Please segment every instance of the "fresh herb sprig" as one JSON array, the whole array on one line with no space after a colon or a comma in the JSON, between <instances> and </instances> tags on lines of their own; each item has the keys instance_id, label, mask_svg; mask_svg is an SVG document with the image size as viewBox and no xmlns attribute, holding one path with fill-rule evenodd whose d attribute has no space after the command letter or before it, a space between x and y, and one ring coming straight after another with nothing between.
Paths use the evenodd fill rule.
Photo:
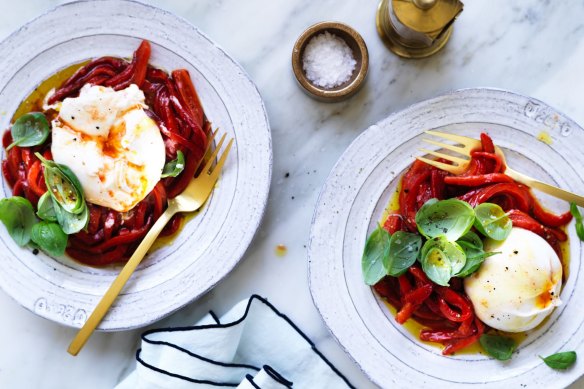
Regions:
<instances>
[{"instance_id":1,"label":"fresh herb sprig","mask_svg":"<svg viewBox=\"0 0 584 389\"><path fill-rule=\"evenodd\" d=\"M513 339L497 335L484 334L480 337L479 341L482 347L487 353L489 355L498 360L505 361L510 359L513 353L516 348L516 345Z\"/></svg>"},{"instance_id":2,"label":"fresh herb sprig","mask_svg":"<svg viewBox=\"0 0 584 389\"><path fill-rule=\"evenodd\" d=\"M15 146L26 147L36 146L42 144L47 140L49 133L49 124L44 114L37 112L31 112L20 117L15 121L11 128L11 134L13 141L6 149L7 151Z\"/></svg>"},{"instance_id":3,"label":"fresh herb sprig","mask_svg":"<svg viewBox=\"0 0 584 389\"><path fill-rule=\"evenodd\" d=\"M185 160L184 155L182 151L178 150L177 153L177 158L165 164L160 178L176 177L184 170L185 164Z\"/></svg>"},{"instance_id":4,"label":"fresh herb sprig","mask_svg":"<svg viewBox=\"0 0 584 389\"><path fill-rule=\"evenodd\" d=\"M575 223L577 235L581 241L584 241L584 225L582 216L579 210L577 205L574 203L570 203L570 211L573 216L575 220Z\"/></svg>"},{"instance_id":5,"label":"fresh herb sprig","mask_svg":"<svg viewBox=\"0 0 584 389\"><path fill-rule=\"evenodd\" d=\"M560 370L565 370L572 366L576 362L577 356L576 352L572 351L565 352L561 352L551 355L547 357L540 357L546 365L553 369Z\"/></svg>"}]
</instances>

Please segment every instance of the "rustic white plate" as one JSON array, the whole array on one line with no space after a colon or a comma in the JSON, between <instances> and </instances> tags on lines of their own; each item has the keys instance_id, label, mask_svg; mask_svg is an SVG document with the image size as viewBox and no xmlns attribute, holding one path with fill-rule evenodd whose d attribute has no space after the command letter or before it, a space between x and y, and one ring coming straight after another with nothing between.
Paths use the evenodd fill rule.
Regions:
<instances>
[{"instance_id":1,"label":"rustic white plate","mask_svg":"<svg viewBox=\"0 0 584 389\"><path fill-rule=\"evenodd\" d=\"M271 175L271 137L266 113L259 93L242 68L218 46L189 23L168 12L134 1L105 0L75 2L60 6L27 24L0 44L0 128L7 128L12 114L20 103L40 82L60 69L83 60L107 55L130 57L143 38L152 43L151 64L169 70L183 67L189 70L211 124L235 139L234 148L230 154L217 187L201 214L190 220L173 242L149 255L137 270L124 291L99 327L103 330L120 330L147 325L180 308L208 291L232 270L242 257L260 223L266 203ZM121 268L96 269L81 265L67 258L51 258L42 254L35 256L30 250L18 248L1 225L0 230L0 287L25 307L43 317L68 326L80 327ZM3 181L0 197L11 196L10 188Z\"/></svg>"},{"instance_id":2,"label":"rustic white plate","mask_svg":"<svg viewBox=\"0 0 584 389\"><path fill-rule=\"evenodd\" d=\"M335 338L371 379L381 387L420 388L461 388L476 384L488 387L510 388L535 387L540 388L565 387L584 373L584 363L579 362L567 372L557 372L544 365L538 355L546 356L561 351L575 350L584 356L584 312L582 305L584 282L578 281L582 274L582 245L575 235L573 223L568 227L570 238L570 274L561 296L564 303L542 327L530 333L509 362L500 362L481 355L442 356L439 348L425 345L396 322L384 304L362 280L360 260L366 237L376 226L403 172L420 153L417 149L423 146L421 132L432 129L477 137L481 131L487 131L498 145L505 149L509 165L517 170L578 193L584 194L582 171L584 164L584 130L572 121L540 101L500 90L470 89L455 92L416 104L370 127L347 149L331 172L322 190L314 216L309 253L310 287L315 304ZM555 211L567 211L567 203L536 193L545 205ZM552 139L551 145L540 142L535 138L543 132L548 133Z\"/></svg>"}]
</instances>

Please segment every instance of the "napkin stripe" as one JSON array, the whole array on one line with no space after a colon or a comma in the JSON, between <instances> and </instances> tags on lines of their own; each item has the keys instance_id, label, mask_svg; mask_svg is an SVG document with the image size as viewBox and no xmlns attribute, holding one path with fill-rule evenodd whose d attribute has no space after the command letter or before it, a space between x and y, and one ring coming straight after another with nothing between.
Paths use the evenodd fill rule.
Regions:
<instances>
[{"instance_id":1,"label":"napkin stripe","mask_svg":"<svg viewBox=\"0 0 584 389\"><path fill-rule=\"evenodd\" d=\"M216 323L217 324L221 324L220 321L220 320L216 314L215 315L214 311L209 311L209 313L213 319Z\"/></svg>"},{"instance_id":2,"label":"napkin stripe","mask_svg":"<svg viewBox=\"0 0 584 389\"><path fill-rule=\"evenodd\" d=\"M268 307L278 316L285 320L311 347L312 351L316 353L331 369L340 378L346 383L349 388L356 389L343 374L318 350L313 342L308 337L293 321L284 314L279 311L266 299L258 295L254 294L249 299L244 313L241 318L229 323L221 324L217 318L217 324L212 324L178 327L171 327L149 330L142 333L141 337L142 341L152 344L165 345L176 349L189 355L207 362L221 366L228 367L242 367L260 371L261 369L254 366L214 361L189 351L169 342L157 341L148 339L148 335L156 333L167 332L175 332L232 327L244 321L248 314L253 300L258 300ZM144 366L152 369L160 373L169 375L177 378L181 378L191 382L201 382L201 381L171 373L147 364L139 358L140 348L136 355L136 360ZM232 384L216 383L210 383L211 385L220 385L233 386ZM209 383L208 381L202 383Z\"/></svg>"},{"instance_id":3,"label":"napkin stripe","mask_svg":"<svg viewBox=\"0 0 584 389\"><path fill-rule=\"evenodd\" d=\"M246 378L249 383L256 389L262 389L261 387L256 384L253 380L253 377L249 374L247 374L245 378Z\"/></svg>"},{"instance_id":4,"label":"napkin stripe","mask_svg":"<svg viewBox=\"0 0 584 389\"><path fill-rule=\"evenodd\" d=\"M293 382L290 381L285 378L279 373L269 365L263 365L263 370L273 379L279 383L289 388L293 387Z\"/></svg>"},{"instance_id":5,"label":"napkin stripe","mask_svg":"<svg viewBox=\"0 0 584 389\"><path fill-rule=\"evenodd\" d=\"M145 367L162 374L191 382L201 384L207 384L213 386L221 386L236 387L240 384L236 383L224 383L206 380L200 380L170 372L156 367L147 363L140 358L141 349L138 349L136 353L136 360Z\"/></svg>"}]
</instances>

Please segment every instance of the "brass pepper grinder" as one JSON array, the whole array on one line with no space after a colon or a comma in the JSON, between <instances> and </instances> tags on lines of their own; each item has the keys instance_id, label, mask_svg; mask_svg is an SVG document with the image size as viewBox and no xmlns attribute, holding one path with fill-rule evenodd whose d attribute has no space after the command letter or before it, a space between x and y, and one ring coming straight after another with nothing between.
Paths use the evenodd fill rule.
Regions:
<instances>
[{"instance_id":1,"label":"brass pepper grinder","mask_svg":"<svg viewBox=\"0 0 584 389\"><path fill-rule=\"evenodd\" d=\"M463 10L463 3L458 0L381 0L378 7L376 18L376 22L378 33L391 51L400 56L407 58L422 58L427 57L439 51L447 42L452 32L453 24L456 18Z\"/></svg>"}]
</instances>

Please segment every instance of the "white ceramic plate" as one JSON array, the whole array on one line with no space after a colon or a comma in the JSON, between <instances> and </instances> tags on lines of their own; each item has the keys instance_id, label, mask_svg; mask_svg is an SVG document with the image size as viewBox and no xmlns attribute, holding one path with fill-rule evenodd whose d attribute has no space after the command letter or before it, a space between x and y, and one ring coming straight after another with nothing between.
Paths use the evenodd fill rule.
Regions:
<instances>
[{"instance_id":1,"label":"white ceramic plate","mask_svg":"<svg viewBox=\"0 0 584 389\"><path fill-rule=\"evenodd\" d=\"M229 273L240 260L253 237L263 215L269 189L272 159L270 130L264 106L259 93L242 68L212 41L187 22L165 11L133 1L105 0L75 2L60 6L29 23L0 43L0 128L7 128L12 114L22 100L43 80L63 68L86 59L109 55L130 58L142 39L148 39L152 45L151 64L169 70L184 68L189 70L207 115L214 127L234 138L235 142L215 191L200 215L190 220L171 245L166 246L149 255L137 270L122 294L98 328L105 330L120 330L147 325L178 309L202 295ZM121 267L98 269L81 265L67 258L51 258L42 254L35 256L30 250L18 248L1 225L0 230L0 287L24 307L45 318L70 326L80 328ZM0 197L11 196L11 190L3 180Z\"/></svg>"},{"instance_id":2,"label":"white ceramic plate","mask_svg":"<svg viewBox=\"0 0 584 389\"><path fill-rule=\"evenodd\" d=\"M505 149L509 165L517 170L578 193L584 194L584 182L582 177L584 132L577 124L540 101L503 91L486 89L470 89L455 92L422 102L395 114L368 129L352 143L334 167L322 190L314 216L309 253L310 287L314 302L332 333L345 350L374 382L383 387L418 388L460 388L478 384L488 387L520 388L524 386L541 388L565 387L584 373L584 363L579 362L567 372L557 372L544 365L538 355L546 356L561 351L575 350L584 356L584 313L583 309L584 283L579 280L583 271L581 266L582 246L575 234L573 222L568 227L570 238L570 274L561 296L563 303L543 326L532 332L520 346L511 361L503 363L481 355L442 356L439 348L425 345L396 322L384 304L361 279L361 255L367 236L376 226L403 172L413 161L422 146L422 131L432 129L477 137L481 131L488 131L495 143ZM567 203L536 193L545 206L555 211L567 211ZM535 137L546 131L552 138L551 146L541 142Z\"/></svg>"}]
</instances>

